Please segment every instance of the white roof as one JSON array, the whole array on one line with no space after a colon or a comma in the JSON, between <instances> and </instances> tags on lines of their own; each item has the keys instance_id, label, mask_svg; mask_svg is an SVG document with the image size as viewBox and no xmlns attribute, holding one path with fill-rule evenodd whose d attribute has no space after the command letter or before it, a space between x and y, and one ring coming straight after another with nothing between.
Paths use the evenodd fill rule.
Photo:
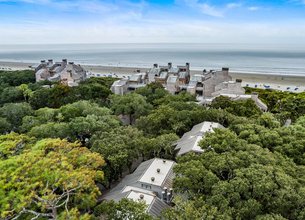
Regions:
<instances>
[{"instance_id":1,"label":"white roof","mask_svg":"<svg viewBox=\"0 0 305 220\"><path fill-rule=\"evenodd\" d=\"M139 182L159 186L161 187L165 181L168 175L171 171L174 165L174 162L172 161L163 159L155 158L154 160L139 180ZM160 168L160 172L156 171ZM154 178L154 180L151 179Z\"/></svg>"},{"instance_id":2,"label":"white roof","mask_svg":"<svg viewBox=\"0 0 305 220\"><path fill-rule=\"evenodd\" d=\"M136 191L152 195L153 196L155 195L152 191L137 187L131 186L126 186L121 192L123 193L131 191Z\"/></svg>"},{"instance_id":3,"label":"white roof","mask_svg":"<svg viewBox=\"0 0 305 220\"><path fill-rule=\"evenodd\" d=\"M137 202L141 201L145 202L146 205L150 206L155 198L155 196L150 194L145 193L137 191L131 190L127 197L129 199L131 199ZM143 196L143 199L141 199L141 196Z\"/></svg>"}]
</instances>

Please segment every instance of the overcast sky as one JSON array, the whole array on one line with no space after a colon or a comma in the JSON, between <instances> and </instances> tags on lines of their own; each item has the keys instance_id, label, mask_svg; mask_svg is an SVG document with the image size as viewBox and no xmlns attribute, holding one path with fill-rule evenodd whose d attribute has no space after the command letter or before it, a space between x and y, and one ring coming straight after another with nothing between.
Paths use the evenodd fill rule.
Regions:
<instances>
[{"instance_id":1,"label":"overcast sky","mask_svg":"<svg viewBox=\"0 0 305 220\"><path fill-rule=\"evenodd\" d=\"M277 44L282 43L305 44L305 0L279 0L271 1L255 0L225 1L215 0L146 0L141 1L131 0L21 0L0 0L0 44L73 43L158 43L162 42L205 43L272 43Z\"/></svg>"}]
</instances>

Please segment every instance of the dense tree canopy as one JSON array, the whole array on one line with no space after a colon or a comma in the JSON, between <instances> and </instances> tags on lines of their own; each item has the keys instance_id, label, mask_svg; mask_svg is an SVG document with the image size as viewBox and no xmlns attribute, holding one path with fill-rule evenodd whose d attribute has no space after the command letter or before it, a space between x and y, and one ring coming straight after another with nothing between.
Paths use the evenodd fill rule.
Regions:
<instances>
[{"instance_id":1,"label":"dense tree canopy","mask_svg":"<svg viewBox=\"0 0 305 220\"><path fill-rule=\"evenodd\" d=\"M142 161L157 157L175 160L177 164L175 170L173 207L165 211L161 218L166 219L259 219L305 219L305 127L304 94L253 89L246 88L248 93L257 92L259 96L268 106L269 112L264 113L260 111L252 100L232 101L225 97L217 97L210 106L202 106L197 103L195 97L185 92L174 95L169 94L161 84L154 83L123 96L112 95L109 89L114 80L110 78L90 78L73 88L57 83L43 82L35 83L35 77L32 71L6 73L0 71L0 134L0 189L0 219L7 219L125 219L153 219L146 212L146 205L125 199L118 202L100 202L101 189L106 190L113 186L125 175L131 172ZM190 131L193 126L204 121L211 121L221 123L227 129L215 129L214 133L206 134L200 146L205 150L203 154L187 154L177 158L174 151L176 141L186 132Z\"/></svg>"},{"instance_id":2,"label":"dense tree canopy","mask_svg":"<svg viewBox=\"0 0 305 220\"><path fill-rule=\"evenodd\" d=\"M0 161L0 198L1 202L0 207L1 218L17 216L21 219L26 219L30 217L47 217L51 219L57 219L61 212L66 212L65 215L70 216L69 210L78 209L81 210L88 210L96 204L97 198L100 193L94 182L103 180L103 172L99 170L104 164L102 157L96 153L92 153L87 149L76 143L70 143L57 139L47 139L36 142L25 136L12 135L7 137L0 137L1 142L0 150L2 157ZM71 214L76 212L74 210Z\"/></svg>"}]
</instances>

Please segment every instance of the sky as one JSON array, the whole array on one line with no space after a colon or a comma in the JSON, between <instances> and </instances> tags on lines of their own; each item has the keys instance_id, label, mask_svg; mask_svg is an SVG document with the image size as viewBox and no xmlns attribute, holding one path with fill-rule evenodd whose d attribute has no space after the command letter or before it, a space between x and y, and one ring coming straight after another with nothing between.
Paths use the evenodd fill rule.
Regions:
<instances>
[{"instance_id":1,"label":"sky","mask_svg":"<svg viewBox=\"0 0 305 220\"><path fill-rule=\"evenodd\" d=\"M211 0L0 0L0 44L50 44L73 43L219 43L264 44L300 44L305 45L305 0L276 0L272 1L254 0L233 0L229 1Z\"/></svg>"}]
</instances>

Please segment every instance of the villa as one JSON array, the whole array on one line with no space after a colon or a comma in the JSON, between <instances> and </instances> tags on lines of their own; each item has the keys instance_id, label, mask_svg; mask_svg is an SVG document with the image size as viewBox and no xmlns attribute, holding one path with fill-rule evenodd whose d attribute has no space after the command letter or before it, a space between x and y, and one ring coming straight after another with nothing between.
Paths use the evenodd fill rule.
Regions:
<instances>
[{"instance_id":1,"label":"villa","mask_svg":"<svg viewBox=\"0 0 305 220\"><path fill-rule=\"evenodd\" d=\"M60 62L55 62L55 64L51 58L47 63L45 60L42 60L40 64L34 66L30 66L35 70L36 82L47 80L55 82L60 82L67 85L71 87L73 86L77 86L79 83L87 78L87 72L79 65L74 64L74 62L67 62L67 59L64 59Z\"/></svg>"},{"instance_id":2,"label":"villa","mask_svg":"<svg viewBox=\"0 0 305 220\"><path fill-rule=\"evenodd\" d=\"M169 208L173 197L172 183L174 176L173 168L176 164L174 161L157 158L155 158L141 163L133 173L124 177L120 183L110 191L102 196L102 200L111 200L118 201L124 198L132 199L132 200L140 202L144 202L147 206L146 212L154 216L159 216L163 209Z\"/></svg>"}]
</instances>

